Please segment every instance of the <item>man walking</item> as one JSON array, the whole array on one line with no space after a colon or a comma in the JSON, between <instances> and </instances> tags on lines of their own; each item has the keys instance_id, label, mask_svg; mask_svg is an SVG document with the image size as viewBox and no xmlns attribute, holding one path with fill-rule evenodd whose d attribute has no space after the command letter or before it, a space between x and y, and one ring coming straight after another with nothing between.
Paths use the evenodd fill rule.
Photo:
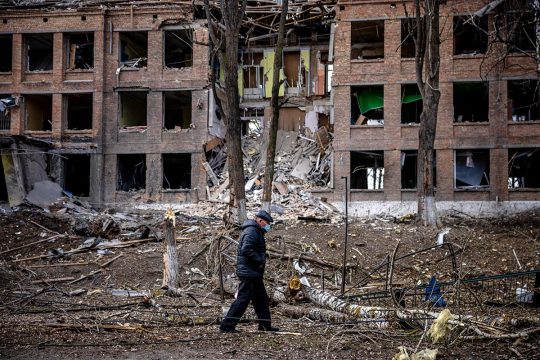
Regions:
<instances>
[{"instance_id":1,"label":"man walking","mask_svg":"<svg viewBox=\"0 0 540 360\"><path fill-rule=\"evenodd\" d=\"M239 332L235 328L251 301L259 322L258 329L262 331L278 331L278 329L271 326L270 312L269 307L269 299L263 283L263 277L265 268L266 256L266 247L264 234L270 230L270 224L274 221L268 212L260 209L255 215L255 220L247 220L241 225L242 232L239 241L237 252L237 274L240 280L240 284L238 290L236 299L232 304L226 316L223 320L220 326L220 332L231 333Z\"/></svg>"}]
</instances>

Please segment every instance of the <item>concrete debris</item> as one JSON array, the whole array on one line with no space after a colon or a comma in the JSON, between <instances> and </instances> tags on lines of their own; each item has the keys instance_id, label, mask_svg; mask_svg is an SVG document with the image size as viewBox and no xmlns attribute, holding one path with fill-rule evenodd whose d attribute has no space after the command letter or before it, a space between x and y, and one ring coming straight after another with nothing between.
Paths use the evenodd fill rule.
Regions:
<instances>
[{"instance_id":1,"label":"concrete debris","mask_svg":"<svg viewBox=\"0 0 540 360\"><path fill-rule=\"evenodd\" d=\"M49 181L41 181L35 183L33 190L29 192L25 199L28 202L36 206L40 207L44 209L48 209L52 205L58 201L63 195L63 191L61 187L56 183Z\"/></svg>"}]
</instances>

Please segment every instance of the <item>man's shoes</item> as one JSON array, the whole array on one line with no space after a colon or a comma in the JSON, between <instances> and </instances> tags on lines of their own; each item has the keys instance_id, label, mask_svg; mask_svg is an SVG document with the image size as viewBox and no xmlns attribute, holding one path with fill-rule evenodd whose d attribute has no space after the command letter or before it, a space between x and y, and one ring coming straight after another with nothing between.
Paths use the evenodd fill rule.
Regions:
<instances>
[{"instance_id":1,"label":"man's shoes","mask_svg":"<svg viewBox=\"0 0 540 360\"><path fill-rule=\"evenodd\" d=\"M241 331L234 329L236 328L224 328L220 327L220 332L223 333L238 333Z\"/></svg>"},{"instance_id":2,"label":"man's shoes","mask_svg":"<svg viewBox=\"0 0 540 360\"><path fill-rule=\"evenodd\" d=\"M264 327L259 325L258 330L261 331L278 332L279 330L279 328L270 326L268 327Z\"/></svg>"}]
</instances>

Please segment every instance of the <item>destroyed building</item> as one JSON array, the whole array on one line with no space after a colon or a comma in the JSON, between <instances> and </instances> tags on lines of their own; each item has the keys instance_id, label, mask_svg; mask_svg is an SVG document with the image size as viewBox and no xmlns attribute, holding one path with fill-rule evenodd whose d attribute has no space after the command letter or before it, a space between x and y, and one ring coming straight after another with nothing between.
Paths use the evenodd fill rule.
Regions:
<instances>
[{"instance_id":1,"label":"destroyed building","mask_svg":"<svg viewBox=\"0 0 540 360\"><path fill-rule=\"evenodd\" d=\"M19 204L35 182L48 179L56 182L73 195L87 197L95 206L135 202L194 202L214 196L207 186L213 186L217 196L229 183L219 173L225 164L223 133L208 82L209 64L206 21L201 5L190 1L143 2L109 1L21 1L3 2L0 26L0 96L2 103L0 122L1 153L0 200ZM287 23L280 90L281 100L276 179L276 192L286 194L287 182L306 181L314 195L337 204L344 202L347 176L351 200L359 214L391 209L394 213L415 211L418 137L422 101L415 79L414 43L409 29L412 1L291 1ZM536 169L539 165L540 129L537 63L527 53L533 50L534 28L527 21L513 33L507 44L495 43L490 35L496 22L516 15L506 14L499 3L483 12L489 0L455 1L441 2L441 92L436 140L436 197L443 209L455 207L464 210L472 203L494 208L504 204L517 207L538 204L540 187ZM270 103L280 1L249 2L240 39L238 83L244 135L249 136L251 129L260 129L272 119ZM263 159L265 142L255 141L259 148L244 147L244 155ZM250 187L262 180L256 170L248 167L245 180Z\"/></svg>"}]
</instances>

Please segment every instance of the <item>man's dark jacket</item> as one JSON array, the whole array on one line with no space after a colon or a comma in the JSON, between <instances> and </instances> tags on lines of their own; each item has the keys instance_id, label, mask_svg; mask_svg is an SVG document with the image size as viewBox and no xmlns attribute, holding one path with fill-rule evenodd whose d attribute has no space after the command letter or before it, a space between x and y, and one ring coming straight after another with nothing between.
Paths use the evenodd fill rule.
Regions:
<instances>
[{"instance_id":1,"label":"man's dark jacket","mask_svg":"<svg viewBox=\"0 0 540 360\"><path fill-rule=\"evenodd\" d=\"M239 242L237 253L237 270L236 272L239 277L263 277L266 258L266 248L264 234L260 226L255 221L250 219L245 221L241 226L242 232Z\"/></svg>"}]
</instances>

